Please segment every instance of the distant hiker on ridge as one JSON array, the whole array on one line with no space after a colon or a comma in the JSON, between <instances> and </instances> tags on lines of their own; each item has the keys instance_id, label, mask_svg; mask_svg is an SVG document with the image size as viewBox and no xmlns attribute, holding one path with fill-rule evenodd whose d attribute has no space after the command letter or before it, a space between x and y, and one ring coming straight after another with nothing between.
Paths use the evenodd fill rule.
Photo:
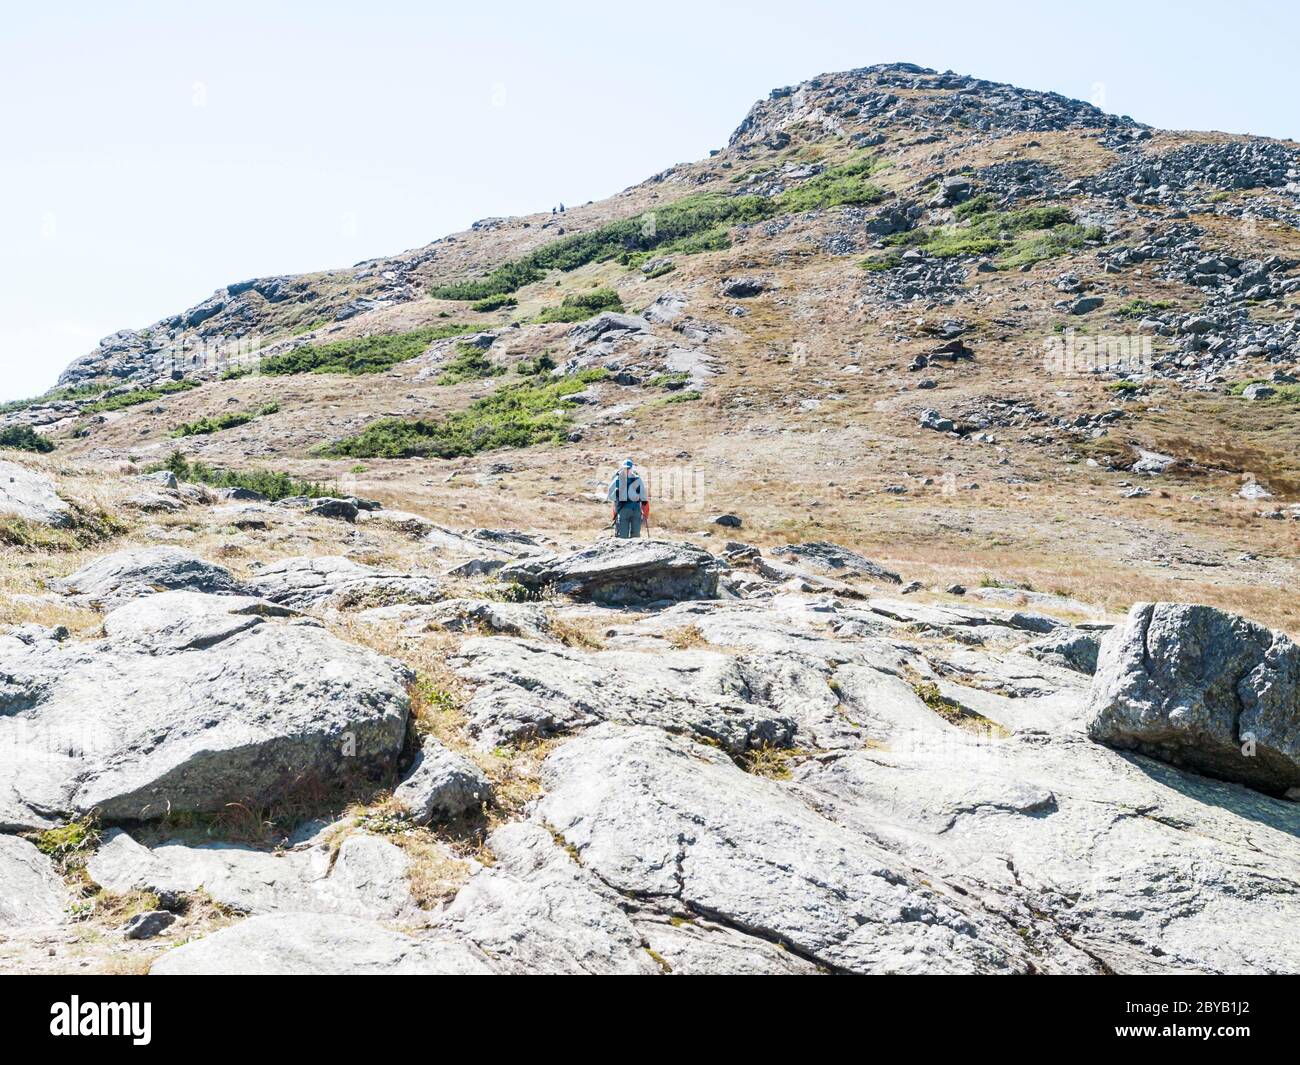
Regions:
<instances>
[{"instance_id":1,"label":"distant hiker on ridge","mask_svg":"<svg viewBox=\"0 0 1300 1065\"><path fill-rule=\"evenodd\" d=\"M648 524L650 509L647 489L641 477L635 470L633 461L627 458L612 480L607 495L611 508L611 519L615 526L617 538L639 538L643 520Z\"/></svg>"}]
</instances>

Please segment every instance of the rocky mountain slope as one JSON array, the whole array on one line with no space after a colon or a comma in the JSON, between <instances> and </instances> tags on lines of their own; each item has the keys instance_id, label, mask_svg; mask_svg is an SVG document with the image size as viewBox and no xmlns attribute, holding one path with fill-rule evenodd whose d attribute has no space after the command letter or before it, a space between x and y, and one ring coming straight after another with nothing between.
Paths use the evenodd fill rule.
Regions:
<instances>
[{"instance_id":1,"label":"rocky mountain slope","mask_svg":"<svg viewBox=\"0 0 1300 1065\"><path fill-rule=\"evenodd\" d=\"M1300 714L1296 542L1300 477L1300 153L1289 141L1157 130L1067 98L900 64L819 77L758 102L722 149L595 204L482 223L416 250L342 271L241 282L150 328L119 332L70 367L53 393L0 409L0 969L19 971L288 972L1293 972L1300 877ZM602 493L614 463L631 454L644 468L655 499L649 540L609 542Z\"/></svg>"}]
</instances>

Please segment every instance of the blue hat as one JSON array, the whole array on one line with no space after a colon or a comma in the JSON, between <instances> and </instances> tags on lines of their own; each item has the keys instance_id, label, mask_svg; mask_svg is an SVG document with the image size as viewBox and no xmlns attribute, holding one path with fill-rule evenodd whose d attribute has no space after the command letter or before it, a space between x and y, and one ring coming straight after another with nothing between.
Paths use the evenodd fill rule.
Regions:
<instances>
[{"instance_id":1,"label":"blue hat","mask_svg":"<svg viewBox=\"0 0 1300 1065\"><path fill-rule=\"evenodd\" d=\"M625 460L623 464L625 468L632 468L634 465L633 460L629 458Z\"/></svg>"}]
</instances>

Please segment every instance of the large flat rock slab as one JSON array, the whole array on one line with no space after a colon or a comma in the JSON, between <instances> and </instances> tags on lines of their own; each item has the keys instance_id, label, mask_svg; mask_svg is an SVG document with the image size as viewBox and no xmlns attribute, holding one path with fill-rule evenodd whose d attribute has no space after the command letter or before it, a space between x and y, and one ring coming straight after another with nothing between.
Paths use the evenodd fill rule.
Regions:
<instances>
[{"instance_id":1,"label":"large flat rock slab","mask_svg":"<svg viewBox=\"0 0 1300 1065\"><path fill-rule=\"evenodd\" d=\"M215 902L247 914L286 912L339 913L393 921L414 916L416 909L407 878L408 860L401 849L381 838L362 834L349 835L336 850L326 839L281 852L270 852L223 841L193 845L171 841L149 849L122 831L110 830L86 868L93 881L118 894L141 889L161 894L205 891Z\"/></svg>"},{"instance_id":2,"label":"large flat rock slab","mask_svg":"<svg viewBox=\"0 0 1300 1065\"><path fill-rule=\"evenodd\" d=\"M411 675L401 664L340 640L317 626L250 612L246 598L163 591L143 605L127 605L128 617L106 617L107 639L81 642L0 638L0 824L37 828L62 815L98 811L106 821L162 818L170 813L215 811L234 801L265 803L292 793L297 787L334 788L383 780L391 774L405 737Z\"/></svg>"},{"instance_id":3,"label":"large flat rock slab","mask_svg":"<svg viewBox=\"0 0 1300 1065\"><path fill-rule=\"evenodd\" d=\"M83 604L109 609L136 598L168 590L184 590L212 595L249 595L249 588L233 576L226 568L174 547L155 547L130 549L99 557L60 581L53 582L55 589Z\"/></svg>"},{"instance_id":4,"label":"large flat rock slab","mask_svg":"<svg viewBox=\"0 0 1300 1065\"><path fill-rule=\"evenodd\" d=\"M151 975L470 975L494 972L490 960L472 945L450 938L418 937L394 930L376 921L356 916L309 913L285 913L255 916L168 952L152 965Z\"/></svg>"},{"instance_id":5,"label":"large flat rock slab","mask_svg":"<svg viewBox=\"0 0 1300 1065\"><path fill-rule=\"evenodd\" d=\"M955 894L940 890L864 836L825 819L774 782L744 773L719 751L654 730L604 724L550 754L543 768L544 793L536 816L564 839L583 864L616 890L643 899L660 899L754 935L781 942L802 959L836 970L869 973L979 973L1031 971L1034 967L1027 948L1006 924Z\"/></svg>"},{"instance_id":6,"label":"large flat rock slab","mask_svg":"<svg viewBox=\"0 0 1300 1065\"><path fill-rule=\"evenodd\" d=\"M260 567L248 585L253 593L276 603L298 609L327 605L338 608L376 607L396 603L431 603L441 598L437 579L429 575L377 569L339 556L289 558Z\"/></svg>"},{"instance_id":7,"label":"large flat rock slab","mask_svg":"<svg viewBox=\"0 0 1300 1065\"><path fill-rule=\"evenodd\" d=\"M588 549L559 557L523 559L506 566L499 573L501 581L517 583L534 591L552 590L556 593L613 605L655 602L669 600L708 599L717 597L719 567L716 559L707 552L688 544L649 539L606 540Z\"/></svg>"}]
</instances>

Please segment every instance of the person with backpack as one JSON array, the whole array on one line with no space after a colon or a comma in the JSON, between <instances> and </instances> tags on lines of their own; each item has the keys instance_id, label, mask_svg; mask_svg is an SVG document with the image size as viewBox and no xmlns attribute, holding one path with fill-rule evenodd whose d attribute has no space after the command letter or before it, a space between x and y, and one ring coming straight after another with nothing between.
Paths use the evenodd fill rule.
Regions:
<instances>
[{"instance_id":1,"label":"person with backpack","mask_svg":"<svg viewBox=\"0 0 1300 1065\"><path fill-rule=\"evenodd\" d=\"M647 488L644 481L636 471L632 460L627 458L612 480L607 495L611 508L611 520L615 527L617 538L635 538L640 536L643 521L648 524L650 508Z\"/></svg>"}]
</instances>

